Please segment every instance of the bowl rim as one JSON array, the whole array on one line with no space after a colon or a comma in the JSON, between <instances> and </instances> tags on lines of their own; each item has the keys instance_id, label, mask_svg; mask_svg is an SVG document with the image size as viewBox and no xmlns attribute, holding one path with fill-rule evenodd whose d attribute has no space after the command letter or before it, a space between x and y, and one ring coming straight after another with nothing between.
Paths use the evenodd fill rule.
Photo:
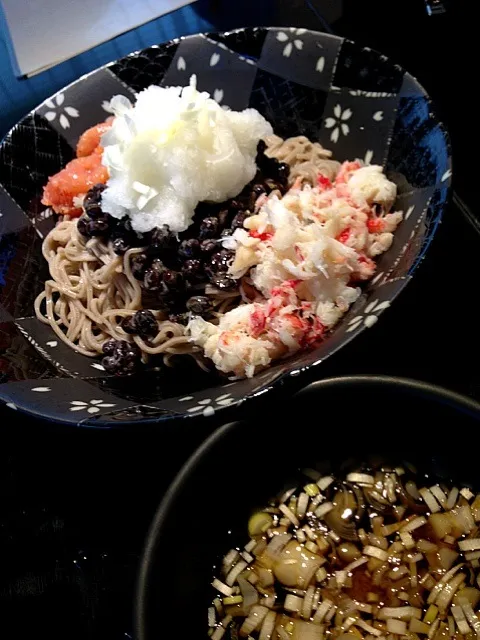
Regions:
<instances>
[{"instance_id":1,"label":"bowl rim","mask_svg":"<svg viewBox=\"0 0 480 640\"><path fill-rule=\"evenodd\" d=\"M144 427L148 428L158 424L166 425L188 421L189 424L199 419L213 423L213 417L197 414L168 412L163 415L146 416L122 420L117 422L109 420L108 416L97 416L93 419L86 418L78 422L65 420L65 416L60 417L47 410L39 410L29 402L20 401L8 402L3 397L0 401L0 407L13 405L22 413L44 422L69 427L100 430L140 428ZM215 407L215 421L221 415L221 420L231 419L234 410L250 410L250 405L265 393L281 388L287 392L297 392L300 380L294 376L310 372L310 381L317 373L318 365L364 332L366 327L362 325L358 332L344 335L342 341L336 345L321 359L298 368L288 365L288 360L271 363L279 365L279 371L272 379L251 391L235 399L231 404ZM277 29L286 29L287 27L272 25L256 25L224 30L210 30L178 37L134 51L97 67L63 86L32 109L10 128L0 140L0 147L4 145L19 125L48 101L75 85L79 85L88 77L103 69L109 69L120 61L133 57L145 51L160 47L173 45L200 35L207 37L216 35L225 36L247 33L253 33L259 30L271 31ZM351 43L360 49L368 49L376 55L386 58L396 67L411 78L418 87L427 103L430 116L440 128L445 139L451 161L451 144L448 130L438 113L433 100L421 82L402 65L374 48L368 47L349 38L325 31L307 28L308 33L319 33L324 37L338 41ZM452 188L451 177L446 185L445 202L441 205L439 214L432 223L432 228L427 242L417 256L407 275L399 279L408 283L424 258L432 241L451 198ZM402 293L405 287L401 287L388 299L391 303ZM148 402L132 402L132 406L150 405ZM65 378L75 380L75 376ZM336 332L334 327L332 335Z\"/></svg>"},{"instance_id":2,"label":"bowl rim","mask_svg":"<svg viewBox=\"0 0 480 640\"><path fill-rule=\"evenodd\" d=\"M161 541L163 528L169 517L178 495L186 485L191 475L197 468L208 451L235 430L241 428L243 420L225 423L206 438L182 466L169 486L156 510L146 535L144 545L139 563L134 595L133 612L133 627L135 640L149 640L146 625L146 617L148 598L153 575L153 562L156 550ZM313 382L292 396L292 400L319 393L327 393L331 390L342 390L347 391L358 387L362 388L394 390L414 396L422 397L429 402L446 405L480 422L480 402L460 393L426 381L402 377L372 374L361 374L327 378Z\"/></svg>"}]
</instances>

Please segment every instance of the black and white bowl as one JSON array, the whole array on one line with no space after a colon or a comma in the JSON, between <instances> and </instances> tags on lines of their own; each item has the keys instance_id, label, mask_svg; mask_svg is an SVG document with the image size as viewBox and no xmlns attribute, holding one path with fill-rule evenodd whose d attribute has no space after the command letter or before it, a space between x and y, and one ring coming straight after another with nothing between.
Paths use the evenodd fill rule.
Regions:
<instances>
[{"instance_id":1,"label":"black and white bowl","mask_svg":"<svg viewBox=\"0 0 480 640\"><path fill-rule=\"evenodd\" d=\"M0 397L9 406L49 420L78 425L105 427L134 422L214 415L245 402L315 367L362 331L373 326L407 283L425 254L445 208L451 179L451 159L447 134L432 111L430 100L416 79L381 54L338 37L298 28L253 28L218 34L206 34L183 38L137 52L86 75L41 104L10 131L0 149ZM209 91L218 102L238 110L249 106L258 109L282 136L304 134L333 150L336 160L357 158L384 166L388 176L399 185L397 207L406 213L390 250L379 259L376 276L325 342L316 349L285 360L249 380L235 382L179 368L161 376L142 376L127 383L108 376L99 363L74 352L58 340L49 327L35 320L32 304L48 273L41 252L41 241L54 223L39 201L47 178L73 158L75 145L82 131L106 118L108 102L115 93L130 97L151 84L186 85L192 73L197 75L199 89Z\"/></svg>"}]
</instances>

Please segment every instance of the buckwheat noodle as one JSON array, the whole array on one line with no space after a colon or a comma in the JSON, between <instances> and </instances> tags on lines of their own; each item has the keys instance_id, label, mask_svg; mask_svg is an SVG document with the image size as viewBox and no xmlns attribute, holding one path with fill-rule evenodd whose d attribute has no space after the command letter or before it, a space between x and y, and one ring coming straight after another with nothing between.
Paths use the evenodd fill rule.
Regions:
<instances>
[{"instance_id":1,"label":"buckwheat noodle","mask_svg":"<svg viewBox=\"0 0 480 640\"><path fill-rule=\"evenodd\" d=\"M59 338L77 352L90 357L95 357L102 353L102 344L110 338L135 342L141 350L145 360L150 355L162 354L165 364L170 365L174 355L191 355L202 369L208 370L203 360L201 349L189 342L183 325L167 320L161 311L151 309L158 322L158 334L147 342L140 337L128 335L120 326L122 319L143 308L141 285L132 274L131 261L133 256L144 251L144 248L131 248L122 256L115 255L110 244L106 245L99 239L91 239L85 243L77 228L76 220L65 216L45 238L42 249L43 255L48 264L51 278L45 282L45 290L36 298L34 306L37 318L50 326ZM312 143L304 135L284 140L276 136L270 136L267 140L267 154L289 164L291 168L290 181L294 182L298 177L313 184L320 171L333 180L341 164L329 159L332 154L317 143ZM205 293L211 297L215 310L213 315L218 318L233 307L246 300L242 289L231 292L220 292L207 285Z\"/></svg>"},{"instance_id":2,"label":"buckwheat noodle","mask_svg":"<svg viewBox=\"0 0 480 640\"><path fill-rule=\"evenodd\" d=\"M289 138L285 140L275 134L264 139L267 145L266 155L277 159L290 165L290 173L289 180L291 184L299 177L307 181L314 185L319 173L332 180L336 177L341 165L338 161L331 160L332 152L323 148L321 144L317 142L311 142L306 136L298 136Z\"/></svg>"}]
</instances>

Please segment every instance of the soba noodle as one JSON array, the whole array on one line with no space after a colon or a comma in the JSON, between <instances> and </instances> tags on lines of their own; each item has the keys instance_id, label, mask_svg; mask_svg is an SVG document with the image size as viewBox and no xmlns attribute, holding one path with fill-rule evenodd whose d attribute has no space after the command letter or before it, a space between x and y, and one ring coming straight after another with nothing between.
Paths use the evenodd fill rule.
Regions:
<instances>
[{"instance_id":1,"label":"soba noodle","mask_svg":"<svg viewBox=\"0 0 480 640\"><path fill-rule=\"evenodd\" d=\"M84 240L78 231L76 220L64 217L46 237L43 244L43 254L49 265L50 279L45 282L45 290L35 299L35 312L38 319L51 327L58 337L76 351L88 357L95 357L102 353L103 343L110 338L135 342L147 359L149 355L163 354L165 364L170 365L172 356L187 354L193 356L199 365L205 368L201 349L189 342L183 325L166 319L162 311L151 309L158 322L158 334L147 342L137 335L133 336L126 333L119 324L123 318L133 315L142 308L142 287L132 274L131 260L134 255L144 252L144 248L131 248L122 256L115 255L110 244L106 245L99 239ZM289 164L291 168L290 179L292 183L298 176L313 184L320 172L332 180L338 171L340 163L330 160L331 152L301 136L284 140L275 135L267 138L267 154ZM207 285L206 292L212 299L217 318L234 306L241 303L240 292L218 292Z\"/></svg>"}]
</instances>

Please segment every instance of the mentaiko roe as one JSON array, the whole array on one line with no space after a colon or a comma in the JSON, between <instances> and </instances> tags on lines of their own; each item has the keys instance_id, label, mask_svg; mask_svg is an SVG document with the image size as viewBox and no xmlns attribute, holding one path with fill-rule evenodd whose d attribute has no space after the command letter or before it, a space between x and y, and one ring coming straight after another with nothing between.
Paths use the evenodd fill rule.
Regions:
<instances>
[{"instance_id":1,"label":"mentaiko roe","mask_svg":"<svg viewBox=\"0 0 480 640\"><path fill-rule=\"evenodd\" d=\"M88 129L80 138L77 147L77 158L68 163L65 168L50 178L44 189L42 204L51 207L56 213L73 217L79 217L82 213L82 209L75 204L74 199L84 195L90 188L99 183L105 184L109 176L107 168L102 165L102 155L103 149L100 145L100 137L107 131L112 123L107 121Z\"/></svg>"}]
</instances>

